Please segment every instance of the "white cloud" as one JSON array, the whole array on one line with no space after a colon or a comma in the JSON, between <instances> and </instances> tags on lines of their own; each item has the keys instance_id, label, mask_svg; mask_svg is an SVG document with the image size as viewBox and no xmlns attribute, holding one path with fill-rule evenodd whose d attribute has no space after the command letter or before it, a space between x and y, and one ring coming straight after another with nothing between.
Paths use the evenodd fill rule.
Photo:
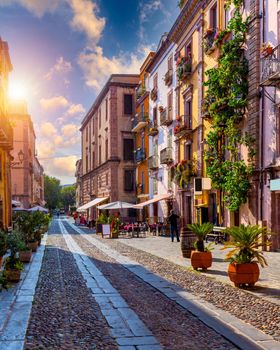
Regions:
<instances>
[{"instance_id":1,"label":"white cloud","mask_svg":"<svg viewBox=\"0 0 280 350\"><path fill-rule=\"evenodd\" d=\"M85 112L85 108L81 105L83 104L71 104L69 108L66 112L66 114L71 116L76 114L80 114Z\"/></svg>"},{"instance_id":2,"label":"white cloud","mask_svg":"<svg viewBox=\"0 0 280 350\"><path fill-rule=\"evenodd\" d=\"M79 134L79 129L77 125L73 124L67 124L65 125L61 128L61 130L63 135L67 137L70 137L75 135L76 134L80 135Z\"/></svg>"},{"instance_id":3,"label":"white cloud","mask_svg":"<svg viewBox=\"0 0 280 350\"><path fill-rule=\"evenodd\" d=\"M98 8L96 3L89 0L69 0L69 4L72 10L74 15L70 23L71 27L76 30L85 33L89 39L93 42L98 42L101 36L101 34L105 26L105 19L97 16L97 11L98 13Z\"/></svg>"},{"instance_id":4,"label":"white cloud","mask_svg":"<svg viewBox=\"0 0 280 350\"><path fill-rule=\"evenodd\" d=\"M47 80L51 80L55 75L60 74L66 74L72 71L72 66L71 62L66 61L61 55L56 61L55 65L52 67L51 67L49 71L44 77ZM65 79L64 81L70 82L69 81Z\"/></svg>"},{"instance_id":5,"label":"white cloud","mask_svg":"<svg viewBox=\"0 0 280 350\"><path fill-rule=\"evenodd\" d=\"M118 56L113 56L111 59L103 55L103 50L100 46L96 46L94 50L88 50L80 54L78 62L84 72L85 80L87 85L96 89L99 90L108 78L110 74L117 73L132 73L137 74L142 63L145 58L150 51L150 47L140 47L137 53L132 53L128 54L122 53Z\"/></svg>"},{"instance_id":6,"label":"white cloud","mask_svg":"<svg viewBox=\"0 0 280 350\"><path fill-rule=\"evenodd\" d=\"M48 122L46 122L42 124L40 129L41 133L44 137L50 137L54 136L57 132L57 130L52 123Z\"/></svg>"},{"instance_id":7,"label":"white cloud","mask_svg":"<svg viewBox=\"0 0 280 350\"><path fill-rule=\"evenodd\" d=\"M64 96L57 96L47 99L43 98L40 100L40 104L42 108L46 110L55 109L61 107L65 107L69 106L70 103L69 102Z\"/></svg>"},{"instance_id":8,"label":"white cloud","mask_svg":"<svg viewBox=\"0 0 280 350\"><path fill-rule=\"evenodd\" d=\"M56 176L65 176L74 177L75 171L75 166L76 162L79 158L77 156L73 155L69 155L69 156L62 157L58 157L48 160L42 160L43 165L46 173L54 174Z\"/></svg>"},{"instance_id":9,"label":"white cloud","mask_svg":"<svg viewBox=\"0 0 280 350\"><path fill-rule=\"evenodd\" d=\"M42 17L46 12L54 12L62 1L60 0L0 0L0 6L10 6L16 4L20 5L24 7L33 14L38 17Z\"/></svg>"},{"instance_id":10,"label":"white cloud","mask_svg":"<svg viewBox=\"0 0 280 350\"><path fill-rule=\"evenodd\" d=\"M42 141L38 143L37 146L38 157L41 158L47 158L52 157L55 153L55 149L53 145L53 144L48 141Z\"/></svg>"},{"instance_id":11,"label":"white cloud","mask_svg":"<svg viewBox=\"0 0 280 350\"><path fill-rule=\"evenodd\" d=\"M162 9L162 7L161 0L153 0L144 3L142 0L139 4L140 13L139 18L140 25L139 34L140 40L142 41L144 40L145 32L145 23L149 21L150 16L152 16L155 11Z\"/></svg>"}]
</instances>

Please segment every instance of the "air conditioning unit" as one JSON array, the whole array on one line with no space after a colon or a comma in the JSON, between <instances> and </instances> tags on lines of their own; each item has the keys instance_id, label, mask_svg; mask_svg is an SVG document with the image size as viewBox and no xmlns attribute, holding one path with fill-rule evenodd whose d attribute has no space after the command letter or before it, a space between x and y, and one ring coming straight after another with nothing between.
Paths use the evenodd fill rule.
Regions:
<instances>
[{"instance_id":1,"label":"air conditioning unit","mask_svg":"<svg viewBox=\"0 0 280 350\"><path fill-rule=\"evenodd\" d=\"M202 195L202 191L207 190L211 190L211 179L209 178L194 178L194 194L197 195Z\"/></svg>"}]
</instances>

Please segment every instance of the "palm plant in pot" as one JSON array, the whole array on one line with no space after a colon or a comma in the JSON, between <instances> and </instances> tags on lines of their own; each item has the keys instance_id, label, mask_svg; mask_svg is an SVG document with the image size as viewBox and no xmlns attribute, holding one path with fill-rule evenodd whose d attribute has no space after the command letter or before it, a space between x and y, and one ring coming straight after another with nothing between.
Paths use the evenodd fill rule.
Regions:
<instances>
[{"instance_id":1,"label":"palm plant in pot","mask_svg":"<svg viewBox=\"0 0 280 350\"><path fill-rule=\"evenodd\" d=\"M7 233L1 230L0 233L0 267L2 266L3 256L5 255L7 248Z\"/></svg>"},{"instance_id":2,"label":"palm plant in pot","mask_svg":"<svg viewBox=\"0 0 280 350\"><path fill-rule=\"evenodd\" d=\"M238 227L230 227L225 231L231 236L231 241L224 243L223 249L233 248L226 256L225 260L230 262L228 269L228 276L237 288L245 285L252 286L258 281L260 273L258 264L264 267L268 264L261 250L262 247L267 246L267 242L263 242L262 237L268 233L267 227L261 227L257 225L250 225L246 226L242 224Z\"/></svg>"},{"instance_id":3,"label":"palm plant in pot","mask_svg":"<svg viewBox=\"0 0 280 350\"><path fill-rule=\"evenodd\" d=\"M207 223L197 224L199 223L189 224L187 225L190 230L196 235L197 239L197 240L194 245L195 249L191 254L191 261L192 267L196 270L199 268L206 270L212 265L212 254L210 250L211 249L211 245L205 246L204 242L206 235L212 232L213 230L213 224L212 224L208 222Z\"/></svg>"},{"instance_id":4,"label":"palm plant in pot","mask_svg":"<svg viewBox=\"0 0 280 350\"><path fill-rule=\"evenodd\" d=\"M21 242L21 238L17 232L12 232L14 233L9 234L7 238L7 245L10 251L10 255L5 261L5 266L4 275L7 279L7 281L12 282L18 282L20 279L20 273L23 268L23 265L19 258L18 259L19 243Z\"/></svg>"}]
</instances>

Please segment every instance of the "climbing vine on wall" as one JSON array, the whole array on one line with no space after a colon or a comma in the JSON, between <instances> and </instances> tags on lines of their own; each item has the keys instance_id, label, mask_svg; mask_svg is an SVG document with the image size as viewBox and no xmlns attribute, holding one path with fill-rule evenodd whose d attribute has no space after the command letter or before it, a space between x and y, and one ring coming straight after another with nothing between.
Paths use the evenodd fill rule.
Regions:
<instances>
[{"instance_id":1,"label":"climbing vine on wall","mask_svg":"<svg viewBox=\"0 0 280 350\"><path fill-rule=\"evenodd\" d=\"M210 69L206 72L208 79L204 84L208 87L204 103L204 110L206 110L212 121L211 129L207 136L208 149L205 155L208 176L212 179L213 186L218 189L223 191L225 204L230 211L235 211L239 208L241 204L246 202L250 185L249 177L252 172L252 167L250 163L255 154L253 147L255 142L250 135L241 132L240 124L246 112L248 89L248 63L244 53L246 36L249 18L243 19L243 0L228 0L225 5L229 8L232 4L234 7L234 12L233 16L229 22L226 30L231 32L231 39L225 42L219 43L220 55L218 62L218 67ZM248 160L249 165L240 157L241 153L244 149L248 149Z\"/></svg>"}]
</instances>

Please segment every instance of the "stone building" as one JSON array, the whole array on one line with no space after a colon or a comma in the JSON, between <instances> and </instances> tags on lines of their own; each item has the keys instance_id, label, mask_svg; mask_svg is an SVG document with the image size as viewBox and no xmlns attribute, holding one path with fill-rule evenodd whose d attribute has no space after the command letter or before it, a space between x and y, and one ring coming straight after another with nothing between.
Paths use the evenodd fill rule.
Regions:
<instances>
[{"instance_id":1,"label":"stone building","mask_svg":"<svg viewBox=\"0 0 280 350\"><path fill-rule=\"evenodd\" d=\"M13 131L7 112L8 105L7 101L8 79L8 75L12 70L12 66L9 54L8 44L0 38L0 228L6 228L11 227L11 171L10 173L11 165L11 157L10 153L13 147Z\"/></svg>"},{"instance_id":2,"label":"stone building","mask_svg":"<svg viewBox=\"0 0 280 350\"><path fill-rule=\"evenodd\" d=\"M81 196L81 185L82 167L82 159L78 159L80 160L77 160L76 165L75 177L76 179L76 208L78 208L82 205Z\"/></svg>"},{"instance_id":3,"label":"stone building","mask_svg":"<svg viewBox=\"0 0 280 350\"><path fill-rule=\"evenodd\" d=\"M12 155L14 159L14 164L12 168L11 175L12 198L22 203L24 208L29 208L33 205L44 205L44 192L43 169L36 157L35 146L36 137L31 117L28 113L26 101L14 101L9 103L9 117L12 122L14 135ZM22 159L20 159L20 154L22 155Z\"/></svg>"},{"instance_id":4,"label":"stone building","mask_svg":"<svg viewBox=\"0 0 280 350\"><path fill-rule=\"evenodd\" d=\"M82 161L81 202L84 204L96 198L106 198L109 202L119 200L134 203L136 202L135 189L134 139L132 132L132 117L135 113L135 89L139 82L139 75L113 74L110 77L82 122L81 130L82 136ZM94 210L92 215L97 214Z\"/></svg>"}]
</instances>

